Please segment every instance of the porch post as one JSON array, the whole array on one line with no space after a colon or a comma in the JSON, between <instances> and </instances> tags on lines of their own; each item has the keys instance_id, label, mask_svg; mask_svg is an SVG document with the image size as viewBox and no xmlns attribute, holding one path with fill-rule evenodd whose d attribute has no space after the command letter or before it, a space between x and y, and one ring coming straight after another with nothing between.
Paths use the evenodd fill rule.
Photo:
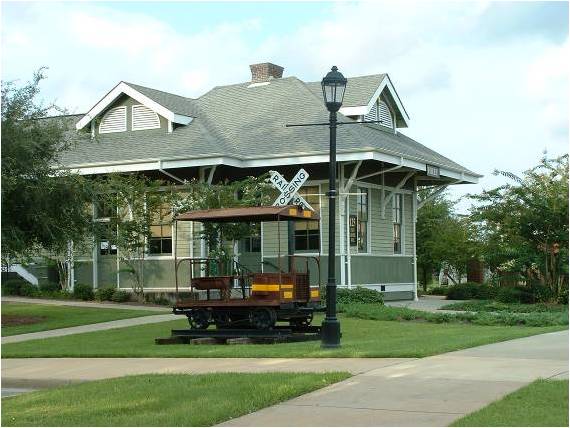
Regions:
<instances>
[{"instance_id":1,"label":"porch post","mask_svg":"<svg viewBox=\"0 0 570 428\"><path fill-rule=\"evenodd\" d=\"M416 234L417 212L417 178L418 177L414 176L413 181L412 206L412 220L413 242L413 268L414 288L413 295L414 301L418 301L418 291L417 268L417 261Z\"/></svg>"}]
</instances>

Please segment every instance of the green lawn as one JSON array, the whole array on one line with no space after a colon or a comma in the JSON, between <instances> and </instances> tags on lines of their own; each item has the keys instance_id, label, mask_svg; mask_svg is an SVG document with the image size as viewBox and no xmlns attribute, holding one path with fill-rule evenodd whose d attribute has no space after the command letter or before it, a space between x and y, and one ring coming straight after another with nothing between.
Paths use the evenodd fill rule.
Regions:
<instances>
[{"instance_id":1,"label":"green lawn","mask_svg":"<svg viewBox=\"0 0 570 428\"><path fill-rule=\"evenodd\" d=\"M139 326L39 340L2 345L2 358L31 357L300 357L422 357L475 346L548 332L564 329L558 326L551 327L483 326L454 323L442 324L413 322L377 321L349 318L341 314L342 347L338 349L321 349L319 341L257 345L156 345L153 340L158 337L168 337L172 328L188 328L187 320L183 320ZM317 317L315 323L320 324L322 317Z\"/></svg>"},{"instance_id":2,"label":"green lawn","mask_svg":"<svg viewBox=\"0 0 570 428\"><path fill-rule=\"evenodd\" d=\"M568 427L569 423L568 413L569 407L568 380L538 380L524 387L489 405L454 422L452 426L535 426Z\"/></svg>"},{"instance_id":3,"label":"green lawn","mask_svg":"<svg viewBox=\"0 0 570 428\"><path fill-rule=\"evenodd\" d=\"M55 329L122 319L161 314L166 313L164 312L131 309L116 309L81 307L47 305L24 303L12 303L4 302L1 304L2 316L1 336L7 336ZM19 325L9 325L12 323L22 323Z\"/></svg>"},{"instance_id":4,"label":"green lawn","mask_svg":"<svg viewBox=\"0 0 570 428\"><path fill-rule=\"evenodd\" d=\"M1 421L3 426L210 426L260 409L348 378L349 373L328 373L264 373L256 374L234 373L222 373L202 375L143 375L91 382L24 394L19 396L2 399L2 416Z\"/></svg>"}]
</instances>

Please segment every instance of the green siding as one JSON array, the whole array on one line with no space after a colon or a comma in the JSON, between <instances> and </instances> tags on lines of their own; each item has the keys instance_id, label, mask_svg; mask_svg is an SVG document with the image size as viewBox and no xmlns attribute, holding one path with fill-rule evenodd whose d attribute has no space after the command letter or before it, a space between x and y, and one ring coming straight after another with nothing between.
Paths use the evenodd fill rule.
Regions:
<instances>
[{"instance_id":1,"label":"green siding","mask_svg":"<svg viewBox=\"0 0 570 428\"><path fill-rule=\"evenodd\" d=\"M413 283L413 258L405 256L395 256L391 257L381 256L351 256L352 268L352 285L365 284L394 283Z\"/></svg>"}]
</instances>

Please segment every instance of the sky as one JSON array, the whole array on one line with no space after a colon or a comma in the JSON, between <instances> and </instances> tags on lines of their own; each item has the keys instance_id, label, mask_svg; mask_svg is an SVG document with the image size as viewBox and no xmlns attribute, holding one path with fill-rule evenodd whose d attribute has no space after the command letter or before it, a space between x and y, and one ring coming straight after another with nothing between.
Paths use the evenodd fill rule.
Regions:
<instances>
[{"instance_id":1,"label":"sky","mask_svg":"<svg viewBox=\"0 0 570 428\"><path fill-rule=\"evenodd\" d=\"M335 64L346 77L388 72L411 118L409 128L400 131L475 172L485 175L478 184L454 186L450 193L453 198L501 185L505 179L492 174L495 169L519 173L537 164L544 151L552 156L568 153L569 79L568 2L431 2L425 1L299 2L1 2L2 81L28 80L36 69L46 65L48 79L42 83L42 96L75 113L84 113L121 80L127 81L191 97L198 97L214 86L250 81L249 64L268 61L285 66L284 76L295 76L305 81L318 81ZM464 213L470 203L463 198L457 209Z\"/></svg>"}]
</instances>

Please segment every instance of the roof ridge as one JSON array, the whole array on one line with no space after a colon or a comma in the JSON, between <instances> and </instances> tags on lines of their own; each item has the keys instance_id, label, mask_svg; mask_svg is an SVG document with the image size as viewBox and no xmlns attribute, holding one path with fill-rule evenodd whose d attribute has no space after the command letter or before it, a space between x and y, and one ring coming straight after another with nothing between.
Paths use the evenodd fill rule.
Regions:
<instances>
[{"instance_id":1,"label":"roof ridge","mask_svg":"<svg viewBox=\"0 0 570 428\"><path fill-rule=\"evenodd\" d=\"M378 76L378 77L382 76L386 76L389 74L387 73L377 73L373 74L361 75L357 76L347 77L347 79L352 79L361 78L374 77ZM321 81L311 81L309 82L305 82L310 84L321 83Z\"/></svg>"},{"instance_id":2,"label":"roof ridge","mask_svg":"<svg viewBox=\"0 0 570 428\"><path fill-rule=\"evenodd\" d=\"M277 78L273 78L264 82L256 82L248 81L237 83L226 85L217 85L213 87L208 91L201 95L197 98L195 99L197 100L203 97L211 92L215 90L218 90L224 88L236 87L241 86L246 84L259 83L270 83L282 81L292 79L294 79L301 80L295 76L286 76L288 77Z\"/></svg>"},{"instance_id":3,"label":"roof ridge","mask_svg":"<svg viewBox=\"0 0 570 428\"><path fill-rule=\"evenodd\" d=\"M120 81L130 86L138 87L158 92L171 96L182 98L186 100L194 101L196 99L169 92L158 89L138 84L125 81Z\"/></svg>"}]
</instances>

